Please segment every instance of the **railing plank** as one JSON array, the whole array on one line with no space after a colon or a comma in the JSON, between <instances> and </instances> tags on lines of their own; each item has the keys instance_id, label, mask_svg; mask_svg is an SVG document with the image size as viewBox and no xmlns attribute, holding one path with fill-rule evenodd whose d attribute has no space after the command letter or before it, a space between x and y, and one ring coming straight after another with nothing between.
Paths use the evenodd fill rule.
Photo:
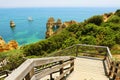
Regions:
<instances>
[{"instance_id":1,"label":"railing plank","mask_svg":"<svg viewBox=\"0 0 120 80\"><path fill-rule=\"evenodd\" d=\"M40 66L46 64L55 62L63 60L63 61L67 60L71 58L70 56L65 56L63 57L56 57L44 58L40 58L32 59L34 62L34 66Z\"/></svg>"},{"instance_id":2,"label":"railing plank","mask_svg":"<svg viewBox=\"0 0 120 80\"><path fill-rule=\"evenodd\" d=\"M70 56L67 56L63 57L55 57L47 58L43 58L37 59L39 58L35 59L29 59L25 61L22 65L12 72L13 73L9 75L5 80L23 80L21 79L25 78L26 75L30 73L32 69L36 66L38 66L50 63L55 62L62 60L67 60L71 58Z\"/></svg>"},{"instance_id":3,"label":"railing plank","mask_svg":"<svg viewBox=\"0 0 120 80\"><path fill-rule=\"evenodd\" d=\"M69 64L73 63L75 61L71 61L64 63L65 64L55 66L41 71L40 73L34 75L33 77L36 77L36 79L40 79L46 76L46 75L50 75L49 74L59 70L59 69L64 67ZM44 73L44 74L43 75L43 73Z\"/></svg>"},{"instance_id":4,"label":"railing plank","mask_svg":"<svg viewBox=\"0 0 120 80\"><path fill-rule=\"evenodd\" d=\"M70 68L65 72L55 79L56 80L61 80L64 76L66 74L74 68L74 66L73 66Z\"/></svg>"},{"instance_id":5,"label":"railing plank","mask_svg":"<svg viewBox=\"0 0 120 80\"><path fill-rule=\"evenodd\" d=\"M20 67L17 67L19 68L15 70L4 80L21 80L30 72L34 65L33 64L32 65L33 61L29 59L23 63Z\"/></svg>"}]
</instances>

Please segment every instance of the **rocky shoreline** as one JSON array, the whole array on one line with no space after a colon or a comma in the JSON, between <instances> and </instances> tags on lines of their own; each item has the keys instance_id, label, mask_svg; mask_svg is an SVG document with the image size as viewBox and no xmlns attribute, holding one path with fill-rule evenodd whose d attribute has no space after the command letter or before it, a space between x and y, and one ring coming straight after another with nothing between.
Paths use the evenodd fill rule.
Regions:
<instances>
[{"instance_id":1,"label":"rocky shoreline","mask_svg":"<svg viewBox=\"0 0 120 80\"><path fill-rule=\"evenodd\" d=\"M6 43L4 39L0 36L0 52L3 52L16 49L18 48L18 43L14 40L12 40L7 43Z\"/></svg>"}]
</instances>

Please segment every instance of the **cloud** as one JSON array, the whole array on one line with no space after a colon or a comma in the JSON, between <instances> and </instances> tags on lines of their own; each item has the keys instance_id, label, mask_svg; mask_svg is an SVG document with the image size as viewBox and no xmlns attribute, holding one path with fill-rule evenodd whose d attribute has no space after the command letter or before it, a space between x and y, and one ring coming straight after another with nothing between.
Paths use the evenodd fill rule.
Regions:
<instances>
[{"instance_id":1,"label":"cloud","mask_svg":"<svg viewBox=\"0 0 120 80\"><path fill-rule=\"evenodd\" d=\"M104 1L100 0L18 0L20 1L16 0L0 0L0 7L120 7L120 0L102 0Z\"/></svg>"}]
</instances>

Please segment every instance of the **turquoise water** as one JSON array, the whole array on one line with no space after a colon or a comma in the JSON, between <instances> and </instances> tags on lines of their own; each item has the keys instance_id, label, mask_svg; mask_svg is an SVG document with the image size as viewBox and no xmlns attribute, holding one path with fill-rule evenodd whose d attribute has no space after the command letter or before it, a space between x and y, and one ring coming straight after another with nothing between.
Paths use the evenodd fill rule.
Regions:
<instances>
[{"instance_id":1,"label":"turquoise water","mask_svg":"<svg viewBox=\"0 0 120 80\"><path fill-rule=\"evenodd\" d=\"M75 20L79 22L83 21L88 18L94 15L97 15L105 13L112 12L117 10L117 8L1 8L0 11L0 36L2 36L7 43L10 40L15 40L21 45L32 43L40 40L45 39L46 25L46 23L49 17L54 17L56 19L60 18L63 22L66 21ZM9 26L10 20L13 20L15 22L16 26L15 28L10 28L10 24ZM32 15L33 21L28 21L28 17Z\"/></svg>"}]
</instances>

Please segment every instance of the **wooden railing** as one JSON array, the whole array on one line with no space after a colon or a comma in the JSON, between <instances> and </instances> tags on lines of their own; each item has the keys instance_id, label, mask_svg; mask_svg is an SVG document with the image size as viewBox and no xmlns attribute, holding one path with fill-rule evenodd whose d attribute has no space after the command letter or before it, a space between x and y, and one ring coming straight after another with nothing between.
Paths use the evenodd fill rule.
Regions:
<instances>
[{"instance_id":1,"label":"wooden railing","mask_svg":"<svg viewBox=\"0 0 120 80\"><path fill-rule=\"evenodd\" d=\"M104 62L106 70L106 73L109 78L113 80L120 80L120 62L119 61L115 61L108 53L105 57ZM108 51L110 54L109 48Z\"/></svg>"},{"instance_id":2,"label":"wooden railing","mask_svg":"<svg viewBox=\"0 0 120 80\"><path fill-rule=\"evenodd\" d=\"M50 80L53 80L53 77L52 76L54 73L59 72L60 72L60 75L55 78L54 79L55 80L62 80L64 77L65 76L68 74L70 74L74 69L74 57L65 56L63 57L56 57L44 58L30 59L26 60L23 64L11 73L5 80L39 80L48 75L50 75Z\"/></svg>"},{"instance_id":3,"label":"wooden railing","mask_svg":"<svg viewBox=\"0 0 120 80\"><path fill-rule=\"evenodd\" d=\"M111 79L116 80L120 80L120 61L115 61L113 58L109 48L105 46L99 46L91 45L81 44L78 44L74 45L65 49L54 53L57 57L58 56L70 55L78 57L79 56L84 56L97 57L103 59L103 63L105 68L106 75Z\"/></svg>"},{"instance_id":4,"label":"wooden railing","mask_svg":"<svg viewBox=\"0 0 120 80\"><path fill-rule=\"evenodd\" d=\"M53 57L55 58L50 58L34 59L30 59L23 63L17 70L13 71L13 73L4 80L21 80L23 79L28 80L32 79L30 80L40 79L47 75L50 75L50 80L53 80L52 75L54 73L58 72L58 71L60 72L60 76L54 79L55 80L61 80L63 77L64 76L68 73L73 71L74 69L74 60L73 62L74 58L72 57L73 58L69 57ZM112 56L109 48L105 46L85 45L87 44L78 44L71 46L63 50L61 50L57 52L53 53L54 54L49 56L76 56L76 57L80 56L84 56L97 57L102 59L103 61L103 62L105 69L106 75L111 79L116 80L120 80L120 63L119 61L115 61ZM67 65L70 65L70 67L66 68L63 67ZM62 71L65 70L66 72Z\"/></svg>"}]
</instances>

